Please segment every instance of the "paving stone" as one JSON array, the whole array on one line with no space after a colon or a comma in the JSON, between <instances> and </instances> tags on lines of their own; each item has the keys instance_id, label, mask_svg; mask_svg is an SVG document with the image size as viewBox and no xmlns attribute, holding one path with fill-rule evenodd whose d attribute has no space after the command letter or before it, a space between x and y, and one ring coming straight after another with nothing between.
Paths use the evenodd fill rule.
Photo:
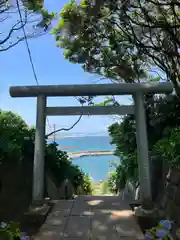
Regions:
<instances>
[{"instance_id":1,"label":"paving stone","mask_svg":"<svg viewBox=\"0 0 180 240\"><path fill-rule=\"evenodd\" d=\"M90 217L86 216L70 216L68 222L67 226L64 232L64 237L77 237L75 238L81 237L82 239L82 237L86 238L90 236Z\"/></svg>"},{"instance_id":2,"label":"paving stone","mask_svg":"<svg viewBox=\"0 0 180 240\"><path fill-rule=\"evenodd\" d=\"M82 201L86 202L91 199L93 198L94 200L94 196L95 197L97 196L89 195L84 196L86 195L81 195L83 196L79 196L74 200L78 201Z\"/></svg>"},{"instance_id":3,"label":"paving stone","mask_svg":"<svg viewBox=\"0 0 180 240\"><path fill-rule=\"evenodd\" d=\"M142 233L140 228L133 217L129 217L125 218L127 217L121 218L123 217L119 218L120 219L116 221L115 226L119 237L134 237L134 239L144 239L144 235Z\"/></svg>"},{"instance_id":4,"label":"paving stone","mask_svg":"<svg viewBox=\"0 0 180 240\"><path fill-rule=\"evenodd\" d=\"M41 227L46 228L50 228L52 226L57 226L63 228L64 228L68 220L68 217L61 216L61 217L60 217L55 216L51 217L47 219L46 220L45 224Z\"/></svg>"},{"instance_id":5,"label":"paving stone","mask_svg":"<svg viewBox=\"0 0 180 240\"><path fill-rule=\"evenodd\" d=\"M105 209L118 210L126 210L124 209L130 210L130 206L124 201L121 201L119 198L119 197L114 198L113 196L107 196L105 197L93 198L90 200L88 202L91 207L92 211L95 210Z\"/></svg>"},{"instance_id":6,"label":"paving stone","mask_svg":"<svg viewBox=\"0 0 180 240\"><path fill-rule=\"evenodd\" d=\"M115 240L119 239L130 240L136 240L145 239L138 225L135 220L134 215L131 209L127 203L123 201L120 201L119 197L113 196L84 196L82 197L78 197L75 201L69 200L71 201L62 200L57 202L51 212L47 218L38 235L35 240L51 240L49 239L58 240Z\"/></svg>"},{"instance_id":7,"label":"paving stone","mask_svg":"<svg viewBox=\"0 0 180 240\"><path fill-rule=\"evenodd\" d=\"M84 207L77 206L73 208L71 212L71 216L91 216L92 215L91 210L90 208L84 206Z\"/></svg>"},{"instance_id":8,"label":"paving stone","mask_svg":"<svg viewBox=\"0 0 180 240\"><path fill-rule=\"evenodd\" d=\"M92 228L97 226L99 224L97 223L102 224L108 226L106 227L114 226L114 221L111 216L111 211L105 211L104 209L103 213L101 210L101 212L97 211L99 212L94 212L94 216L93 214L91 222Z\"/></svg>"},{"instance_id":9,"label":"paving stone","mask_svg":"<svg viewBox=\"0 0 180 240\"><path fill-rule=\"evenodd\" d=\"M98 236L94 235L89 239L92 240L145 240L144 236L143 238L139 238L127 236L122 236L107 234L109 235L102 236L104 235ZM67 240L69 240L68 238Z\"/></svg>"},{"instance_id":10,"label":"paving stone","mask_svg":"<svg viewBox=\"0 0 180 240\"><path fill-rule=\"evenodd\" d=\"M91 238L89 237L77 237L79 238L75 237L64 237L60 240L91 240Z\"/></svg>"},{"instance_id":11,"label":"paving stone","mask_svg":"<svg viewBox=\"0 0 180 240\"><path fill-rule=\"evenodd\" d=\"M133 212L130 210L122 210L118 211L108 210L95 210L92 219L92 224L91 222L92 228L92 234L99 235L103 234L104 235L108 234L110 231L111 235L118 234L118 237L127 236L127 237L131 237L133 236L135 240L136 238L137 237L143 240L142 236L143 236L141 231L135 220Z\"/></svg>"},{"instance_id":12,"label":"paving stone","mask_svg":"<svg viewBox=\"0 0 180 240\"><path fill-rule=\"evenodd\" d=\"M75 201L73 200L60 200L53 206L55 207L53 207L51 212L61 211L67 209L68 210L72 209L73 206Z\"/></svg>"},{"instance_id":13,"label":"paving stone","mask_svg":"<svg viewBox=\"0 0 180 240\"><path fill-rule=\"evenodd\" d=\"M96 234L92 235L91 240L119 240L118 236L114 234L110 234L100 235L94 235Z\"/></svg>"},{"instance_id":14,"label":"paving stone","mask_svg":"<svg viewBox=\"0 0 180 240\"><path fill-rule=\"evenodd\" d=\"M66 217L69 216L72 210L73 209L64 209L60 210L54 211L50 213L49 214L47 218L48 219L51 217L64 217L62 216Z\"/></svg>"},{"instance_id":15,"label":"paving stone","mask_svg":"<svg viewBox=\"0 0 180 240\"><path fill-rule=\"evenodd\" d=\"M89 239L92 240L139 240L139 239L132 237L124 237L126 236L120 237L116 235L108 235L106 236L91 236L93 237ZM68 239L62 239L65 240L70 240Z\"/></svg>"},{"instance_id":16,"label":"paving stone","mask_svg":"<svg viewBox=\"0 0 180 240\"><path fill-rule=\"evenodd\" d=\"M143 238L142 238L128 237L122 236L117 238L119 239L117 240L145 240L144 236Z\"/></svg>"},{"instance_id":17,"label":"paving stone","mask_svg":"<svg viewBox=\"0 0 180 240\"><path fill-rule=\"evenodd\" d=\"M83 216L90 216L91 214L91 207L87 204L89 203L87 203L81 199L77 199L79 200L76 200L73 206L71 213L72 216L78 216L76 215Z\"/></svg>"},{"instance_id":18,"label":"paving stone","mask_svg":"<svg viewBox=\"0 0 180 240\"><path fill-rule=\"evenodd\" d=\"M94 214L91 220L91 227L92 239L99 240L103 240L110 239L114 240L118 239L117 236L117 231L115 227L114 222L111 218L111 212L110 210L106 210L100 211L101 210L97 210L93 212L95 213Z\"/></svg>"},{"instance_id":19,"label":"paving stone","mask_svg":"<svg viewBox=\"0 0 180 240\"><path fill-rule=\"evenodd\" d=\"M35 240L60 240L63 236L63 230L58 227L52 227L52 225L50 229L42 229L39 233L34 239Z\"/></svg>"},{"instance_id":20,"label":"paving stone","mask_svg":"<svg viewBox=\"0 0 180 240\"><path fill-rule=\"evenodd\" d=\"M46 224L46 225L43 226L40 230L40 231L35 238L35 240L60 240L63 236L64 228L57 226L52 226L52 225L50 226Z\"/></svg>"}]
</instances>

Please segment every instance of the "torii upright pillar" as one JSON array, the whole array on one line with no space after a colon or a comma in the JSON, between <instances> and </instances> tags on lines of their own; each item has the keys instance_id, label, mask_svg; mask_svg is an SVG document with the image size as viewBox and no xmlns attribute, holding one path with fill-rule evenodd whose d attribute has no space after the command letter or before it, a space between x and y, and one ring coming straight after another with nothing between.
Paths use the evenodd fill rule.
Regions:
<instances>
[{"instance_id":1,"label":"torii upright pillar","mask_svg":"<svg viewBox=\"0 0 180 240\"><path fill-rule=\"evenodd\" d=\"M144 102L144 94L142 93L138 93L134 95L135 104L135 108L136 128L136 140L137 144L138 162L139 177L140 185L140 198L143 199L150 198L152 197L151 180L150 166L148 150L147 129L146 118Z\"/></svg>"},{"instance_id":2,"label":"torii upright pillar","mask_svg":"<svg viewBox=\"0 0 180 240\"><path fill-rule=\"evenodd\" d=\"M33 177L33 202L41 201L43 199L44 195L44 172L45 144L45 133L46 113L46 97L41 95L37 97L37 101L36 120L36 124L35 143L34 158Z\"/></svg>"}]
</instances>

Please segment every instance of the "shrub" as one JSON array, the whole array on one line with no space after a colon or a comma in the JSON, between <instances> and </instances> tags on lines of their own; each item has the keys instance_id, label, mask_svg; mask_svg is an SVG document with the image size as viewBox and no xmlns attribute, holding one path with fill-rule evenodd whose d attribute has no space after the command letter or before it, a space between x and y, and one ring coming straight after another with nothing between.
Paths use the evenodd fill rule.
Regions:
<instances>
[{"instance_id":1,"label":"shrub","mask_svg":"<svg viewBox=\"0 0 180 240\"><path fill-rule=\"evenodd\" d=\"M109 193L109 187L108 180L104 180L102 184L102 193L105 194Z\"/></svg>"},{"instance_id":2,"label":"shrub","mask_svg":"<svg viewBox=\"0 0 180 240\"><path fill-rule=\"evenodd\" d=\"M19 223L11 222L9 223L1 222L0 227L0 239L3 240L29 240L29 235L28 237L26 233L20 231L20 225Z\"/></svg>"},{"instance_id":3,"label":"shrub","mask_svg":"<svg viewBox=\"0 0 180 240\"><path fill-rule=\"evenodd\" d=\"M92 192L92 184L90 179L88 175L86 174L84 174L83 179L82 187L85 194L91 194Z\"/></svg>"},{"instance_id":4,"label":"shrub","mask_svg":"<svg viewBox=\"0 0 180 240\"><path fill-rule=\"evenodd\" d=\"M172 165L180 165L180 128L173 128L170 132L169 136L165 137L157 142L154 147L153 150L153 154L157 156L161 157L161 159L168 163Z\"/></svg>"},{"instance_id":5,"label":"shrub","mask_svg":"<svg viewBox=\"0 0 180 240\"><path fill-rule=\"evenodd\" d=\"M171 223L171 221L167 220L161 220L157 226L147 230L145 234L145 238L146 240L155 239L170 240Z\"/></svg>"},{"instance_id":6,"label":"shrub","mask_svg":"<svg viewBox=\"0 0 180 240\"><path fill-rule=\"evenodd\" d=\"M112 172L112 174L111 172L108 178L108 185L110 192L115 193L117 193L118 189L117 188L117 183L116 185L117 179L116 181L117 177L117 173L116 172Z\"/></svg>"}]
</instances>

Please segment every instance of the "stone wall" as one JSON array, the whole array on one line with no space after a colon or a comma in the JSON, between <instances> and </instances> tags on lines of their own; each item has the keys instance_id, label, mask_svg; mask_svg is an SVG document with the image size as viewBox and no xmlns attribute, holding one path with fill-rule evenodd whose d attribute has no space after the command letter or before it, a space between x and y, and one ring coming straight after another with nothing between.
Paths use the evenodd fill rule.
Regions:
<instances>
[{"instance_id":1,"label":"stone wall","mask_svg":"<svg viewBox=\"0 0 180 240\"><path fill-rule=\"evenodd\" d=\"M160 192L158 200L158 205L160 210L165 213L165 217L168 219L170 219L176 221L177 224L180 224L180 168L169 168L167 172L167 170L165 170L164 179L164 186L162 186L159 192Z\"/></svg>"},{"instance_id":2,"label":"stone wall","mask_svg":"<svg viewBox=\"0 0 180 240\"><path fill-rule=\"evenodd\" d=\"M26 211L29 206L31 202L32 196L32 161L28 160L26 161L25 161L20 164L16 164L12 162L7 164L1 164L0 167L0 179L2 186L1 185L0 196L0 221L3 220L11 220L15 219L25 211Z\"/></svg>"},{"instance_id":3,"label":"stone wall","mask_svg":"<svg viewBox=\"0 0 180 240\"><path fill-rule=\"evenodd\" d=\"M50 199L57 200L59 199L59 193L58 188L55 183L49 175L46 176L46 181L47 195Z\"/></svg>"},{"instance_id":4,"label":"stone wall","mask_svg":"<svg viewBox=\"0 0 180 240\"><path fill-rule=\"evenodd\" d=\"M32 159L27 159L18 164L11 162L5 164L0 164L0 180L1 184L0 195L0 221L6 221L19 219L28 209L32 202L32 198L33 176L33 163ZM53 199L57 199L59 189L57 191L57 195L55 195L55 185L51 178L52 177L48 177L49 181L45 183L46 192L49 191L50 194L47 193L44 195L49 196ZM48 184L48 189L47 188Z\"/></svg>"},{"instance_id":5,"label":"stone wall","mask_svg":"<svg viewBox=\"0 0 180 240\"><path fill-rule=\"evenodd\" d=\"M58 190L59 196L60 199L64 199L65 198L69 199L73 198L74 194L75 196L75 191L71 183L68 179L65 179L60 186Z\"/></svg>"},{"instance_id":6,"label":"stone wall","mask_svg":"<svg viewBox=\"0 0 180 240\"><path fill-rule=\"evenodd\" d=\"M74 189L72 185L69 180L65 180L60 184L62 185L58 185L58 184L53 176L49 170L46 175L46 183L47 197L49 197L51 199L55 200L68 198L72 198L75 193Z\"/></svg>"},{"instance_id":7,"label":"stone wall","mask_svg":"<svg viewBox=\"0 0 180 240\"><path fill-rule=\"evenodd\" d=\"M27 211L32 202L32 198L33 176L33 162L31 158L31 160L27 159L27 160L23 161L19 164L11 162L5 164L0 164L0 221L6 221L19 219L22 214ZM56 199L65 198L65 187L62 182L62 186L57 187L52 175L48 173L46 176L45 187L46 191L45 196L49 196L52 199ZM68 185L67 193L69 197L72 197L73 193L72 187Z\"/></svg>"},{"instance_id":8,"label":"stone wall","mask_svg":"<svg viewBox=\"0 0 180 240\"><path fill-rule=\"evenodd\" d=\"M124 189L122 189L119 191L119 195L122 200L130 201L133 200L139 200L137 199L136 198L136 190L135 183L134 185L131 181L127 181L125 185Z\"/></svg>"},{"instance_id":9,"label":"stone wall","mask_svg":"<svg viewBox=\"0 0 180 240\"><path fill-rule=\"evenodd\" d=\"M157 167L159 168L158 169L158 173L157 175L157 170L153 172L153 182L152 186L154 194L154 201L162 217L167 219L172 220L180 226L180 166L179 168L171 167L164 165ZM121 195L122 199L129 200L139 200L139 195L138 198L134 194L134 189L130 186L131 185L126 183L126 185L124 189L120 192L120 197ZM161 166L161 171L159 171L159 170Z\"/></svg>"}]
</instances>

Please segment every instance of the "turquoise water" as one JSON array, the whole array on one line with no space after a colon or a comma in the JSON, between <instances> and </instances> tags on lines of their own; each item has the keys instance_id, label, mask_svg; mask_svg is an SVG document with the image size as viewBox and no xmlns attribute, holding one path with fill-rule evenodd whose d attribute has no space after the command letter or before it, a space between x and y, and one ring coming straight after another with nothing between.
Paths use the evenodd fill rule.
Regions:
<instances>
[{"instance_id":1,"label":"turquoise water","mask_svg":"<svg viewBox=\"0 0 180 240\"><path fill-rule=\"evenodd\" d=\"M79 158L73 159L73 163L77 165L94 180L97 181L107 178L108 174L108 172L112 171L114 168L111 164L115 162L115 163L119 162L119 159L114 156L108 155L106 156L87 156ZM80 151L97 150L114 150L115 146L111 145L110 142L111 141L110 137L106 136L88 136L84 137L77 137L65 138L57 140L55 141L61 146L62 150L72 152Z\"/></svg>"}]
</instances>

